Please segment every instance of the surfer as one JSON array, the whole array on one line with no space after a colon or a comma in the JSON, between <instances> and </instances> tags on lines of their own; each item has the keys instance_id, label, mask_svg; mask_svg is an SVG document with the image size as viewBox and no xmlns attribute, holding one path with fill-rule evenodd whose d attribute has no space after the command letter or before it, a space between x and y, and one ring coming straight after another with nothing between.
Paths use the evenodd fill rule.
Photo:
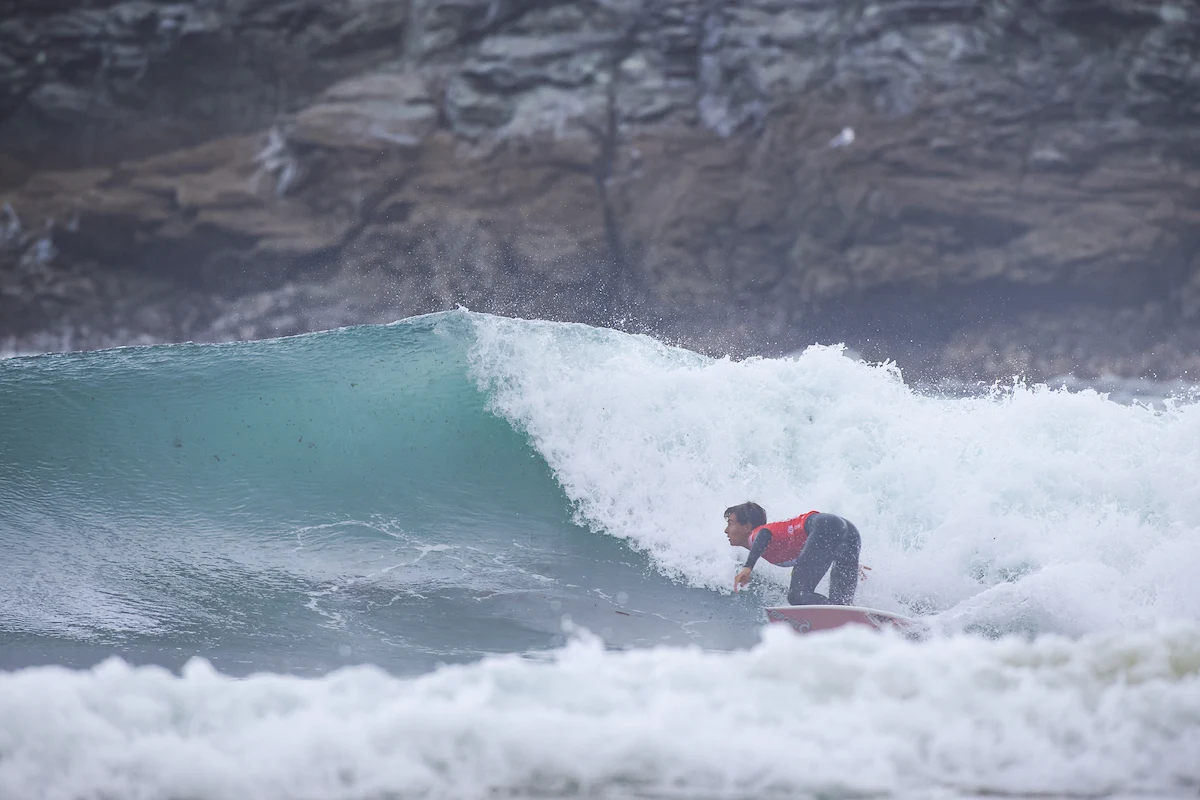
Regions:
<instances>
[{"instance_id":1,"label":"surfer","mask_svg":"<svg viewBox=\"0 0 1200 800\"><path fill-rule=\"evenodd\" d=\"M731 546L748 548L750 552L743 567L737 573L734 580L735 592L749 583L753 567L760 557L773 564L793 567L787 600L791 605L815 605L820 604L849 605L853 602L859 575L860 534L852 523L836 515L812 511L784 521L768 523L764 509L752 501L725 509L727 525L725 532ZM816 586L828 570L830 572L829 598L815 592Z\"/></svg>"}]
</instances>

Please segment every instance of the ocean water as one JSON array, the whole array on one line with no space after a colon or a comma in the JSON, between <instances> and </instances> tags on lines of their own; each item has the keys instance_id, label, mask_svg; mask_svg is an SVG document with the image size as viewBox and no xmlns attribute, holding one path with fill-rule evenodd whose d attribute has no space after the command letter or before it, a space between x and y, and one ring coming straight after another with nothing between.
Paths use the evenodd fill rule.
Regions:
<instances>
[{"instance_id":1,"label":"ocean water","mask_svg":"<svg viewBox=\"0 0 1200 800\"><path fill-rule=\"evenodd\" d=\"M814 347L787 359L718 360L610 330L455 311L376 326L241 344L160 346L0 360L0 798L460 798L535 797L793 798L1200 795L1200 408L1192 395L1123 403L1090 389L1013 385L967 395L911 387L894 365L867 365L836 347ZM783 602L788 571L761 565L749 592L729 591L740 556L723 538L723 508L753 498L775 519L818 508L851 518L864 534L861 604L923 617L933 634L921 642L855 629L802 637L764 624L763 606Z\"/></svg>"}]
</instances>

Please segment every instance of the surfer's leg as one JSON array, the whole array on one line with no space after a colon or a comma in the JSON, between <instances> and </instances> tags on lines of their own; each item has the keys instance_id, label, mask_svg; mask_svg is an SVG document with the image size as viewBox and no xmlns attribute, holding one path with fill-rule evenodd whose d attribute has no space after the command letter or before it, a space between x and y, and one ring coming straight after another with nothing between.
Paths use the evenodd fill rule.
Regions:
<instances>
[{"instance_id":1,"label":"surfer's leg","mask_svg":"<svg viewBox=\"0 0 1200 800\"><path fill-rule=\"evenodd\" d=\"M829 603L837 605L849 605L853 603L859 577L859 555L861 547L861 537L856 527L847 521L847 531L834 559L830 577Z\"/></svg>"},{"instance_id":2,"label":"surfer's leg","mask_svg":"<svg viewBox=\"0 0 1200 800\"><path fill-rule=\"evenodd\" d=\"M816 586L831 566L847 531L847 523L839 517L831 514L818 513L808 518L805 524L807 540L793 567L787 602L793 605L829 604L830 600L824 596L815 592Z\"/></svg>"}]
</instances>

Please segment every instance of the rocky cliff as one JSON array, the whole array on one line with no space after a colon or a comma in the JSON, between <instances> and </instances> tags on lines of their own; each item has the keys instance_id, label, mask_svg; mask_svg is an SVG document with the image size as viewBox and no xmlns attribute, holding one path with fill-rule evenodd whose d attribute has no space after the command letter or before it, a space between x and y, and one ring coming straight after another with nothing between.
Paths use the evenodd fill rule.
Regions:
<instances>
[{"instance_id":1,"label":"rocky cliff","mask_svg":"<svg viewBox=\"0 0 1200 800\"><path fill-rule=\"evenodd\" d=\"M0 8L0 339L17 349L274 335L453 307L618 325L720 352L772 352L833 339L932 375L1200 375L1200 6L1144 0L433 0L7 0Z\"/></svg>"}]
</instances>

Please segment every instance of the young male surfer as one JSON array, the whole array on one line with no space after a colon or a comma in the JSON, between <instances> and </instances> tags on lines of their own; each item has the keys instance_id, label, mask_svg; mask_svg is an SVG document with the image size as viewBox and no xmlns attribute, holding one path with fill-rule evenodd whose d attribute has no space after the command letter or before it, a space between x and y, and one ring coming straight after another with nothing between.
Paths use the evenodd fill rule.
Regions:
<instances>
[{"instance_id":1,"label":"young male surfer","mask_svg":"<svg viewBox=\"0 0 1200 800\"><path fill-rule=\"evenodd\" d=\"M859 576L860 533L853 524L838 516L812 511L788 520L769 523L762 507L752 501L725 509L727 525L725 532L731 546L748 548L750 552L744 565L734 577L734 591L749 584L753 567L760 557L773 564L793 567L787 601L793 605L814 605L819 604L850 605L853 601ZM816 593L816 585L831 567L829 597Z\"/></svg>"}]
</instances>

